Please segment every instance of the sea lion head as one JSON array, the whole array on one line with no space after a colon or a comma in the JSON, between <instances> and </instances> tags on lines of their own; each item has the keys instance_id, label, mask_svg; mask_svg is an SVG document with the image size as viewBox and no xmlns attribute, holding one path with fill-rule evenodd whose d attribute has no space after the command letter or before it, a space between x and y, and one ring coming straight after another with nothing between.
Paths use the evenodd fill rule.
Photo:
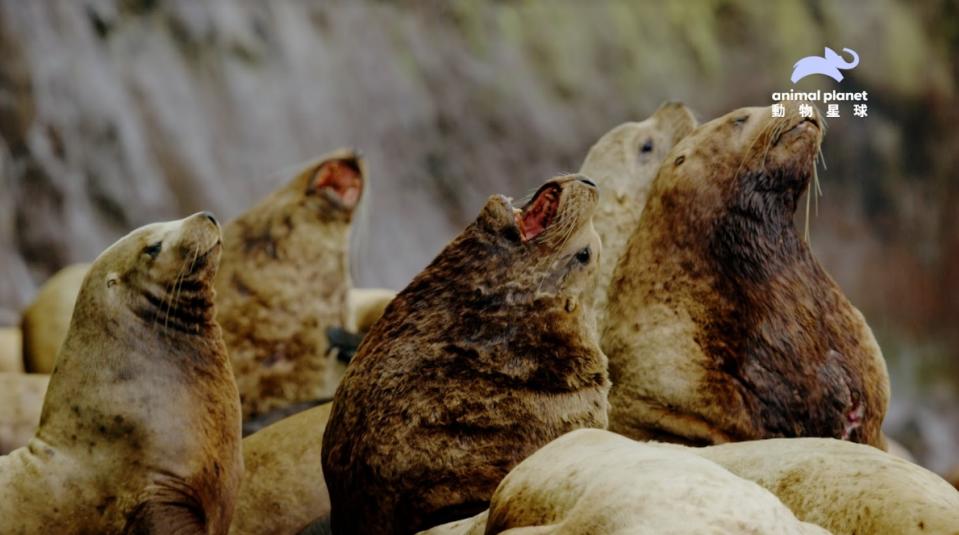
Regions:
<instances>
[{"instance_id":1,"label":"sea lion head","mask_svg":"<svg viewBox=\"0 0 959 535\"><path fill-rule=\"evenodd\" d=\"M490 197L474 224L463 234L477 239L460 241L465 246L462 254L475 255L488 263L487 273L513 291L512 296L517 297L522 294L531 299L545 295L562 295L572 298L578 298L597 268L601 247L600 239L592 224L592 217L598 204L599 190L592 180L582 175L569 175L555 178L543 184L521 208L514 207L510 198L500 195Z\"/></svg>"},{"instance_id":2,"label":"sea lion head","mask_svg":"<svg viewBox=\"0 0 959 535\"><path fill-rule=\"evenodd\" d=\"M213 279L220 259L221 237L219 224L211 213L201 212L180 220L147 225L132 232L103 252L93 265L78 296L73 323L78 323L78 317L98 315L110 323L119 323L119 315L131 311L148 329L163 333L174 331L200 335L213 326ZM79 321L96 326L97 322Z\"/></svg>"},{"instance_id":3,"label":"sea lion head","mask_svg":"<svg viewBox=\"0 0 959 535\"><path fill-rule=\"evenodd\" d=\"M756 238L765 238L793 230L793 216L799 198L805 191L815 172L815 162L823 136L823 120L815 107L810 117L800 116L797 102L784 102L785 117L773 117L771 107L741 108L703 125L679 143L660 169L656 185L666 201L678 202L681 197L689 200L681 210L695 210L694 216L684 215L685 220L705 228L722 219L734 218Z\"/></svg>"},{"instance_id":4,"label":"sea lion head","mask_svg":"<svg viewBox=\"0 0 959 535\"><path fill-rule=\"evenodd\" d=\"M619 212L613 203L634 202L644 204L647 191L662 161L677 143L696 128L697 122L691 111L680 102L665 102L648 118L643 121L623 123L606 133L592 146L583 163L580 172L594 179L600 187L603 208L600 213L605 212L607 203L611 212Z\"/></svg>"}]
</instances>

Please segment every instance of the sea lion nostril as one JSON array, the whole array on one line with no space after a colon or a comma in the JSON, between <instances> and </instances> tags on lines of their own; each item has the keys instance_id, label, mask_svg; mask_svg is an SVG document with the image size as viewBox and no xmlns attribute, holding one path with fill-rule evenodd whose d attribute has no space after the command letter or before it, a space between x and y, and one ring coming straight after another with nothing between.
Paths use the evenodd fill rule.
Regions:
<instances>
[{"instance_id":1,"label":"sea lion nostril","mask_svg":"<svg viewBox=\"0 0 959 535\"><path fill-rule=\"evenodd\" d=\"M217 226L219 226L218 220L216 218L211 212L207 211L204 211L200 213L202 213L206 218Z\"/></svg>"},{"instance_id":2,"label":"sea lion nostril","mask_svg":"<svg viewBox=\"0 0 959 535\"><path fill-rule=\"evenodd\" d=\"M598 188L597 184L592 180L588 178L584 177L579 177L578 179L579 181L588 185L594 188Z\"/></svg>"}]
</instances>

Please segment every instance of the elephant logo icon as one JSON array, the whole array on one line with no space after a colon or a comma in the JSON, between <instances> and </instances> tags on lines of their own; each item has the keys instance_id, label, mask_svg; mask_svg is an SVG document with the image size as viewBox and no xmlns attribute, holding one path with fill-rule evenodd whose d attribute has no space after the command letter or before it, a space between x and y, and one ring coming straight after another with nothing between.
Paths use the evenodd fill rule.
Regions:
<instances>
[{"instance_id":1,"label":"elephant logo icon","mask_svg":"<svg viewBox=\"0 0 959 535\"><path fill-rule=\"evenodd\" d=\"M805 57L796 62L791 78L791 82L795 83L809 75L816 74L820 74L828 76L832 78L836 81L842 81L844 77L841 71L851 69L857 66L859 62L859 56L854 50L844 47L843 52L852 56L852 61L847 61L840 55L830 48L826 47L823 56L811 56Z\"/></svg>"}]
</instances>

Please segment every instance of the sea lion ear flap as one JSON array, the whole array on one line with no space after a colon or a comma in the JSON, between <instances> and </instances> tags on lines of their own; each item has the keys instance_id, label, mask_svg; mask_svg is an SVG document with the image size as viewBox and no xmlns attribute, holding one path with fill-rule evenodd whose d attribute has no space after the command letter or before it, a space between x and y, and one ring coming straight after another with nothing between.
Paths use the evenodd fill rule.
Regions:
<instances>
[{"instance_id":1,"label":"sea lion ear flap","mask_svg":"<svg viewBox=\"0 0 959 535\"><path fill-rule=\"evenodd\" d=\"M698 126L698 122L690 109L686 107L683 103L676 101L666 101L654 112L653 116L660 125L672 125L672 144L674 145L694 130Z\"/></svg>"},{"instance_id":2,"label":"sea lion ear flap","mask_svg":"<svg viewBox=\"0 0 959 535\"><path fill-rule=\"evenodd\" d=\"M313 194L325 189L333 194L344 206L351 207L355 206L358 202L363 190L363 180L364 176L362 163L359 157L351 153L342 157L329 158L321 162L309 172L310 176L308 180L307 192Z\"/></svg>"}]
</instances>

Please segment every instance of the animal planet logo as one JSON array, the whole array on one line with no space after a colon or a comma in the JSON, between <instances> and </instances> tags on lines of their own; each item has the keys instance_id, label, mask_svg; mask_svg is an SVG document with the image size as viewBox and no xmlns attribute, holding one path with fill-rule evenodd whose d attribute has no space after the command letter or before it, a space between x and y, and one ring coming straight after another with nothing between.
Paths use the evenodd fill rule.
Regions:
<instances>
[{"instance_id":1,"label":"animal planet logo","mask_svg":"<svg viewBox=\"0 0 959 535\"><path fill-rule=\"evenodd\" d=\"M852 61L847 61L841 56L829 47L825 47L823 56L811 56L805 57L796 62L792 73L791 80L794 84L806 77L815 74L819 74L831 77L837 82L842 81L844 77L841 70L847 70L855 68L859 63L859 56L854 50L847 48L843 48L843 52L852 55Z\"/></svg>"},{"instance_id":2,"label":"animal planet logo","mask_svg":"<svg viewBox=\"0 0 959 535\"><path fill-rule=\"evenodd\" d=\"M801 101L822 102L827 104L826 118L838 118L840 114L839 105L834 102L841 101L856 101L863 103L853 103L853 115L857 117L866 117L868 113L868 105L864 102L868 100L867 91L853 92L842 92L834 90L824 92L820 90L809 92L798 92L794 88L786 92L776 92L772 94L772 117L785 117L785 109L781 101ZM856 67L859 63L859 55L853 49L843 48L843 52L852 56L852 60L848 61L829 47L825 47L823 56L810 56L802 58L795 63L791 79L794 84L805 77L815 74L819 74L827 76L838 82L843 80L844 76L841 70L848 70ZM801 117L811 117L813 113L813 106L803 103L798 106Z\"/></svg>"}]
</instances>

